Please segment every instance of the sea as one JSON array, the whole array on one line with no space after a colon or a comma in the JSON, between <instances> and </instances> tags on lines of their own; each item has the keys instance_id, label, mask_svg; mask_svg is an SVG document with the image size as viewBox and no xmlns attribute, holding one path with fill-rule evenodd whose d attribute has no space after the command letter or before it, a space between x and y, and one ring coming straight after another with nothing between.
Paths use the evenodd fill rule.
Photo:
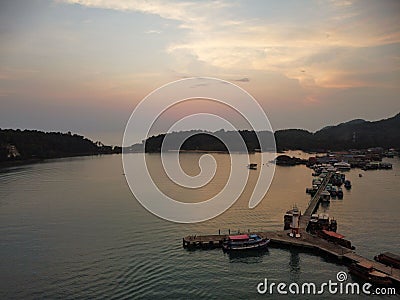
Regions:
<instances>
[{"instance_id":1,"label":"sea","mask_svg":"<svg viewBox=\"0 0 400 300\"><path fill-rule=\"evenodd\" d=\"M179 224L159 218L148 211L136 200L127 183L123 168L121 155L103 155L49 160L42 163L15 167L0 170L0 299L269 299L273 298L286 299L365 299L365 295L347 295L325 291L321 295L281 294L276 290L262 294L256 289L262 282L291 284L314 283L318 285L331 281L336 282L338 272L347 274L346 282L363 284L363 281L348 274L347 267L328 257L300 249L270 247L267 251L237 255L225 254L221 249L207 250L187 250L182 247L182 237L190 235L282 230L284 213L295 205L304 211L310 199L304 189L311 186L312 170L303 165L290 167L276 166L271 186L260 204L252 209L248 209L248 201L260 170L250 170L243 166L243 172L249 172L249 179L240 198L224 213L210 220L194 224ZM356 248L357 253L369 258L384 251L400 252L400 158L384 158L393 165L393 169L366 171L352 169L344 174L352 183L352 190L344 190L343 200L332 200L329 206L318 209L338 221L338 232L346 236ZM197 190L175 187L163 171L159 154L146 154L146 161L160 190L183 202L200 201L218 193L224 185L231 169L229 154L213 153L218 168L213 180L206 186ZM182 153L180 159L183 171L195 176L200 170L198 162L203 153ZM307 159L309 154L293 150L287 154ZM250 162L260 162L260 153L250 154ZM131 160L139 159L143 154L132 153ZM264 167L273 167L271 162Z\"/></svg>"}]
</instances>

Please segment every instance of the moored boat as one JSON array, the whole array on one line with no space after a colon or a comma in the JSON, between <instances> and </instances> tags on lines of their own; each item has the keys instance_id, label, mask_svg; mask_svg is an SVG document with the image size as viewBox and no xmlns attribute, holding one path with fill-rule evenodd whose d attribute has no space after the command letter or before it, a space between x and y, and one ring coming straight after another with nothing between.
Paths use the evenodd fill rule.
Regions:
<instances>
[{"instance_id":1,"label":"moored boat","mask_svg":"<svg viewBox=\"0 0 400 300\"><path fill-rule=\"evenodd\" d=\"M332 186L329 192L330 192L331 197L336 197L337 195L337 188L334 186Z\"/></svg>"},{"instance_id":2,"label":"moored boat","mask_svg":"<svg viewBox=\"0 0 400 300\"><path fill-rule=\"evenodd\" d=\"M334 167L338 170L343 170L341 171L350 170L351 166L349 163L342 161L340 162L338 162L334 164Z\"/></svg>"},{"instance_id":3,"label":"moored boat","mask_svg":"<svg viewBox=\"0 0 400 300\"><path fill-rule=\"evenodd\" d=\"M330 192L325 190L321 192L320 198L322 202L329 202L330 200Z\"/></svg>"},{"instance_id":4,"label":"moored boat","mask_svg":"<svg viewBox=\"0 0 400 300\"><path fill-rule=\"evenodd\" d=\"M345 180L344 185L346 189L351 189L352 186L350 180Z\"/></svg>"},{"instance_id":5,"label":"moored boat","mask_svg":"<svg viewBox=\"0 0 400 300\"><path fill-rule=\"evenodd\" d=\"M266 238L263 238L256 234L250 234L252 235L245 234L241 234L243 235L234 235L228 236L227 241L226 239L223 243L223 250L226 251L240 251L257 250L266 248L270 240Z\"/></svg>"},{"instance_id":6,"label":"moored boat","mask_svg":"<svg viewBox=\"0 0 400 300\"><path fill-rule=\"evenodd\" d=\"M337 190L337 195L338 199L343 199L343 192L342 188L339 187Z\"/></svg>"},{"instance_id":7,"label":"moored boat","mask_svg":"<svg viewBox=\"0 0 400 300\"><path fill-rule=\"evenodd\" d=\"M359 262L353 264L349 266L349 272L367 281L376 285L386 286L394 284L393 283L393 282L390 277L389 277L385 274L379 271L375 270L371 264L366 262Z\"/></svg>"},{"instance_id":8,"label":"moored boat","mask_svg":"<svg viewBox=\"0 0 400 300\"><path fill-rule=\"evenodd\" d=\"M384 252L374 257L374 261L375 260L386 265L388 265L398 269L400 269L400 256L390 252Z\"/></svg>"}]
</instances>

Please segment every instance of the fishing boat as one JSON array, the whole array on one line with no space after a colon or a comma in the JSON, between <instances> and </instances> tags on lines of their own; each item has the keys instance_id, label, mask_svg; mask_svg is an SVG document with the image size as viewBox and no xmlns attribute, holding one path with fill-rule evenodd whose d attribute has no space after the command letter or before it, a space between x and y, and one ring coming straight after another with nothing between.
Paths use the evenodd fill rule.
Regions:
<instances>
[{"instance_id":1,"label":"fishing boat","mask_svg":"<svg viewBox=\"0 0 400 300\"><path fill-rule=\"evenodd\" d=\"M334 186L332 186L329 192L330 192L331 197L336 197L337 195L337 191L338 191L336 187Z\"/></svg>"},{"instance_id":2,"label":"fishing boat","mask_svg":"<svg viewBox=\"0 0 400 300\"><path fill-rule=\"evenodd\" d=\"M330 200L330 192L325 190L321 192L320 197L321 201L324 202L329 202Z\"/></svg>"},{"instance_id":3,"label":"fishing boat","mask_svg":"<svg viewBox=\"0 0 400 300\"><path fill-rule=\"evenodd\" d=\"M257 164L255 163L250 163L248 166L249 169L253 170L257 170Z\"/></svg>"},{"instance_id":4,"label":"fishing boat","mask_svg":"<svg viewBox=\"0 0 400 300\"><path fill-rule=\"evenodd\" d=\"M351 166L349 163L342 161L340 162L338 162L334 164L334 167L338 170L347 171L345 170L350 170Z\"/></svg>"},{"instance_id":5,"label":"fishing boat","mask_svg":"<svg viewBox=\"0 0 400 300\"><path fill-rule=\"evenodd\" d=\"M338 199L343 199L343 192L342 188L339 187L337 190L337 195Z\"/></svg>"},{"instance_id":6,"label":"fishing boat","mask_svg":"<svg viewBox=\"0 0 400 300\"><path fill-rule=\"evenodd\" d=\"M223 250L226 251L239 251L258 250L266 248L270 240L266 238L263 238L256 234L250 234L252 235L245 234L241 234L243 235L230 235L223 243Z\"/></svg>"},{"instance_id":7,"label":"fishing boat","mask_svg":"<svg viewBox=\"0 0 400 300\"><path fill-rule=\"evenodd\" d=\"M351 189L352 186L350 180L345 180L344 185L346 189Z\"/></svg>"},{"instance_id":8,"label":"fishing boat","mask_svg":"<svg viewBox=\"0 0 400 300\"><path fill-rule=\"evenodd\" d=\"M390 252L384 252L374 257L374 261L375 260L386 265L388 265L398 269L400 269L400 256Z\"/></svg>"},{"instance_id":9,"label":"fishing boat","mask_svg":"<svg viewBox=\"0 0 400 300\"><path fill-rule=\"evenodd\" d=\"M393 282L390 277L389 277L385 274L379 271L375 270L371 264L367 262L359 262L353 264L349 266L349 270L350 274L353 274L367 281L376 285L386 286L394 284L393 283Z\"/></svg>"}]
</instances>

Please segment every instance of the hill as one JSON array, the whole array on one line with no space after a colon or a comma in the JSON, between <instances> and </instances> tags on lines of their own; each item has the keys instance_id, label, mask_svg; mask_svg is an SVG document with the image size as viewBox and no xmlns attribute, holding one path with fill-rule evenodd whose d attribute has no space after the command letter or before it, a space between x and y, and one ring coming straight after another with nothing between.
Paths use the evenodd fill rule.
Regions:
<instances>
[{"instance_id":1,"label":"hill","mask_svg":"<svg viewBox=\"0 0 400 300\"><path fill-rule=\"evenodd\" d=\"M372 122L358 119L336 125L328 126L314 133L301 129L291 129L279 130L274 133L276 142L277 151L288 150L320 151L333 150L362 149L375 147L390 148L400 148L400 113L390 118ZM212 137L205 132L197 131L195 135L186 140L180 150L224 151L226 151L226 147L216 137ZM136 148L141 149L145 148L145 152L160 152L161 146L166 134L162 134L148 138L142 146L136 145ZM249 151L253 151L261 147L253 131L244 130L239 132L243 138ZM270 138L271 132L258 132L261 137L261 142L264 149L271 149ZM191 132L186 131L170 133L171 137L175 139L188 137ZM226 138L232 137L234 133L221 130L214 133L217 137ZM168 150L179 150L177 149L165 149Z\"/></svg>"},{"instance_id":2,"label":"hill","mask_svg":"<svg viewBox=\"0 0 400 300\"><path fill-rule=\"evenodd\" d=\"M108 154L121 152L121 147L116 147L106 146L100 143L96 143L82 136L77 134L54 132L45 132L34 130L28 130L0 129L0 162L9 161L19 161L37 159L43 159L85 155Z\"/></svg>"}]
</instances>

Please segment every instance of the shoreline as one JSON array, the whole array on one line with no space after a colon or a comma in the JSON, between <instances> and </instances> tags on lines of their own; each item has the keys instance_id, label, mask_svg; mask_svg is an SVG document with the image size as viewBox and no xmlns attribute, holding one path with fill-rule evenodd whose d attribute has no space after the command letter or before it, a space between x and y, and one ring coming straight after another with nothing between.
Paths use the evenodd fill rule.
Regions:
<instances>
[{"instance_id":1,"label":"shoreline","mask_svg":"<svg viewBox=\"0 0 400 300\"><path fill-rule=\"evenodd\" d=\"M81 154L64 156L47 158L36 158L17 160L13 160L0 162L0 171L9 168L17 167L21 166L37 164L59 159L72 158L84 157L93 156L112 155L113 154L122 154L120 153L103 153L101 154Z\"/></svg>"}]
</instances>

